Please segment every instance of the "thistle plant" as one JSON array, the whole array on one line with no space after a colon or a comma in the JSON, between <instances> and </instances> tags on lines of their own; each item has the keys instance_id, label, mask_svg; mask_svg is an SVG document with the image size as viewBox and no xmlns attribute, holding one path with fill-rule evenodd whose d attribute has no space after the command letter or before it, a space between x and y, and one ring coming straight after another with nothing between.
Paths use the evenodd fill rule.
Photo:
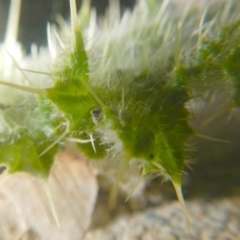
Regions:
<instances>
[{"instance_id":1,"label":"thistle plant","mask_svg":"<svg viewBox=\"0 0 240 240\"><path fill-rule=\"evenodd\" d=\"M112 204L117 193L118 185L129 166L136 166L143 175L156 172L172 182L189 225L190 219L181 192L181 181L184 167L187 163L186 144L190 137L200 135L190 126L189 119L192 111L188 106L191 101L194 109L194 100L215 92L216 89L226 96L224 105L230 108L238 107L240 102L239 65L240 54L239 41L239 29L240 21L238 1L227 2L217 1L205 8L197 7L193 3L184 7L173 1L141 0L131 12L127 11L121 16L118 1L111 1L109 11L103 19L97 19L94 11L87 0L83 4L78 15L74 0L70 0L71 24L61 21L59 31L54 26L48 25L48 45L52 60L45 70L41 69L30 80L26 75L26 69L32 70L30 65L22 66L15 54L2 50L1 57L10 59L12 65L10 75L5 75L3 66L1 72L1 90L8 95L1 95L0 116L0 162L8 167L8 173L24 171L47 179L55 155L60 147L67 147L69 142L76 145L83 154L91 160L106 161L116 167L116 179L110 197Z\"/></svg>"}]
</instances>

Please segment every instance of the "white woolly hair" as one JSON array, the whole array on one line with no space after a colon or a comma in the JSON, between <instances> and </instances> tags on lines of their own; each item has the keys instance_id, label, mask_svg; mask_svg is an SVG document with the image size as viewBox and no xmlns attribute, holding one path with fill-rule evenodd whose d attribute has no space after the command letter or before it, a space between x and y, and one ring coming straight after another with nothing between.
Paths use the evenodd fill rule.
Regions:
<instances>
[{"instance_id":1,"label":"white woolly hair","mask_svg":"<svg viewBox=\"0 0 240 240\"><path fill-rule=\"evenodd\" d=\"M159 67L164 72L164 67L170 58L174 58L176 63L182 59L191 57L191 53L196 50L199 38L206 37L216 37L216 29L223 25L233 22L236 18L237 13L240 6L237 0L227 1L220 0L208 1L203 0L199 1L190 0L186 1L169 0L159 1L139 0L133 10L127 10L121 15L118 0L110 1L109 9L104 17L100 19L97 17L95 9L91 9L89 0L84 0L78 15L80 25L84 34L85 44L89 59L90 71L90 80L93 85L102 86L109 84L116 87L121 84L127 84L127 82L132 80L132 76L137 75L145 71L152 72L159 71ZM5 81L18 83L22 85L41 87L49 86L51 82L51 78L43 74L33 74L27 73L18 69L19 68L48 73L54 69L51 66L57 58L71 51L72 37L71 25L58 16L58 21L60 26L60 30L53 26L48 25L48 48L38 50L33 44L30 56L25 56L20 45L16 40L18 26L20 6L21 1L17 0L12 4L7 31L4 43L0 47L1 56L0 73L0 80ZM3 104L12 104L15 100L14 94L23 94L23 91L11 91L11 95L5 93L9 92L9 88L1 86L0 102ZM116 77L120 72L124 72L124 81ZM53 58L48 58L50 53ZM115 85L114 81L118 81Z\"/></svg>"},{"instance_id":2,"label":"white woolly hair","mask_svg":"<svg viewBox=\"0 0 240 240\"><path fill-rule=\"evenodd\" d=\"M237 11L240 7L237 0L229 1L218 0L212 1L186 1L169 0L159 1L139 0L133 10L126 10L121 16L119 1L115 0L109 1L109 8L104 17L98 19L95 9L91 9L89 0L84 0L78 15L79 23L84 36L85 46L88 56L90 82L92 86L114 88L115 90L120 89L123 84L126 85L132 82L135 76L145 72L152 74L161 72L166 76L168 71L166 67L172 59L176 67L183 59L186 63L197 51L199 42L203 37L216 38L217 29L236 20ZM48 40L50 53L57 64L56 65L61 68L61 58L71 50L72 38L71 25L60 17L58 19L60 30L53 26L48 25Z\"/></svg>"}]
</instances>

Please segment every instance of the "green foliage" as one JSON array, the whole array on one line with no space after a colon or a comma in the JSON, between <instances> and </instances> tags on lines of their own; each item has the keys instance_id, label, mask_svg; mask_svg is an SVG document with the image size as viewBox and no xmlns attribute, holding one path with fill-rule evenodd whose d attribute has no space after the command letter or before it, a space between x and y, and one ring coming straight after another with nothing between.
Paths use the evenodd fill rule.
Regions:
<instances>
[{"instance_id":1,"label":"green foliage","mask_svg":"<svg viewBox=\"0 0 240 240\"><path fill-rule=\"evenodd\" d=\"M199 47L190 62L180 58L179 45L175 50L171 50L167 60L163 61L158 57L154 66L135 72L131 68L122 70L117 68L111 70L111 83L103 85L103 81L94 82L90 79L91 75L89 71L89 57L85 50L84 41L80 29L75 26L74 38L69 53L65 54L57 64L57 71L53 74L54 85L45 91L45 97L52 102L61 114L61 121L67 124L67 128L60 128L57 132L53 130L48 136L43 129L50 124L49 129L57 128L58 124L52 124L52 117L55 113L54 106L42 111L38 106L38 113L30 114L29 118L45 118L42 124L35 125L29 122L18 124L22 127L14 132L14 138L5 139L1 142L2 158L6 162L10 163L13 158L20 159L20 155L24 155L20 146L29 145L28 152L29 157L35 159L31 167L10 167L11 171L33 169L37 168L39 160L45 175L49 170L53 157L47 155L56 151L57 145L38 158L64 131L78 139L89 142L84 144L78 143L80 149L91 159L98 159L106 157L109 148L113 148L115 143L105 139L105 131L115 133L117 137L116 141L121 141L123 156L128 156L128 160L137 158L142 161L144 172L158 171L174 181L180 183L180 176L185 163L185 144L188 138L194 134L194 130L189 126L188 121L189 112L184 105L191 99L199 96L213 87L231 83L236 90L233 94L233 100L237 106L239 102L239 57L240 53L238 32L240 21L236 21L219 29L217 37L211 37L207 34L196 43ZM151 45L147 51L152 54L162 46L166 40L162 34L158 43L154 39L145 42ZM160 31L155 23L149 26L145 25L139 33L141 38L145 38L155 30ZM16 148L15 157L5 157L7 150ZM148 1L149 12L155 11L153 7L157 5L156 1ZM135 48L139 55L144 49L142 44L138 43ZM87 24L89 13L86 6L83 24ZM179 39L175 39L175 44L181 44L180 33L177 33ZM167 24L168 34L173 33L173 29ZM28 164L12 163L9 165L26 166ZM47 164L44 159L48 157L52 160ZM106 52L111 53L112 45L108 48ZM161 12L166 8L165 4Z\"/></svg>"},{"instance_id":2,"label":"green foliage","mask_svg":"<svg viewBox=\"0 0 240 240\"><path fill-rule=\"evenodd\" d=\"M54 159L54 155L56 154L58 147L56 146L52 148L44 155L40 156L43 151L55 140L57 135L59 134L55 129L58 123L57 119L54 119L50 111L51 109L46 101L42 99L28 98L28 102L23 105L21 103L6 108L2 110L1 121L8 121L8 128L2 129L2 132L0 142L0 163L7 165L9 173L13 173L19 171L28 172L35 175L43 177L47 177ZM38 104L38 108L36 108L36 104ZM8 133L6 133L7 129Z\"/></svg>"},{"instance_id":3,"label":"green foliage","mask_svg":"<svg viewBox=\"0 0 240 240\"><path fill-rule=\"evenodd\" d=\"M20 172L18 171L26 172L30 173L34 175L43 177L47 177L51 168L54 159L54 155L55 155L57 151L57 147L50 149L47 153L40 157L38 156L53 142L46 139L46 137L43 133L39 133L34 136L29 135L26 129L19 133L19 137L12 142L7 141L3 142L0 142L0 155L1 163L7 164L8 170L9 173Z\"/></svg>"},{"instance_id":4,"label":"green foliage","mask_svg":"<svg viewBox=\"0 0 240 240\"><path fill-rule=\"evenodd\" d=\"M240 21L236 21L227 26L222 27L219 31L218 37L213 39L209 38L205 38L200 41L200 46L197 53L193 61L187 64L184 63L175 70L174 74L174 78L178 83L188 85L193 98L196 97L202 97L208 91L215 91L217 87L220 91L224 88L233 88L231 101L235 102L232 106L240 107L240 85L239 81L240 73L239 67L240 61L240 50L239 45L240 43L239 38L240 36L239 31Z\"/></svg>"},{"instance_id":5,"label":"green foliage","mask_svg":"<svg viewBox=\"0 0 240 240\"><path fill-rule=\"evenodd\" d=\"M119 159L123 158L128 164L133 158L141 161L144 175L156 170L174 183L178 196L181 202L181 176L185 163L185 149L186 141L196 133L189 125L189 118L190 112L186 107L186 103L192 99L202 97L209 91L231 89L231 101L239 108L240 100L240 36L239 32L240 20L229 21L228 25L218 27L215 33L211 34L211 27L205 28L203 34L199 33L199 39L188 28L194 26L194 13L169 17L166 2L161 6L159 12L155 12L157 1L148 0L146 4L148 11L146 15L152 21L141 26L129 24L128 32L116 39L114 34L102 49L96 47L97 54L86 52L83 38L80 29L74 25L74 34L71 47L64 52L62 58L56 64L56 70L53 74L54 81L53 86L45 89L45 94L39 101L34 98L33 105L26 105L23 109L11 106L2 109L2 117L9 127L1 130L4 137L0 138L0 162L9 164L9 172L25 171L47 177L54 157L59 145L55 144L64 133L75 139L81 151L90 159L110 158L110 150L117 154L121 153ZM83 26L87 24L90 13L89 9L85 9ZM123 169L123 163L118 165L121 173ZM21 119L14 120L13 116L17 116ZM58 127L64 123L68 127ZM122 46L123 51L117 50ZM202 27L206 26L203 20ZM63 143L68 140L63 138Z\"/></svg>"},{"instance_id":6,"label":"green foliage","mask_svg":"<svg viewBox=\"0 0 240 240\"><path fill-rule=\"evenodd\" d=\"M68 132L79 132L83 139L90 138L86 135L91 134L95 136L94 145L96 149L93 148L90 143L82 145L81 149L89 158L98 158L103 157L107 148L101 140L101 134L97 134L98 129L108 126L112 131L116 132L123 146L122 151L127 153L129 160L133 158L141 159L145 162L146 168L145 172L157 170L180 183L180 175L185 162L184 149L187 138L193 134L193 130L188 126L188 112L183 105L189 100L186 89L170 79L168 75L163 76L156 74L152 75L147 72L128 80L128 84L122 85L121 89L106 86L102 89L91 86L88 77L87 56L82 45L83 41L79 32L76 32L76 45L69 57L65 60L67 64L58 75L66 78L67 82L57 79L54 86L51 88L47 89L47 97L54 102L68 120ZM97 124L93 122L92 111L97 108L103 115ZM119 75L119 79L124 79L129 76L122 71ZM118 85L118 78L114 81Z\"/></svg>"},{"instance_id":7,"label":"green foliage","mask_svg":"<svg viewBox=\"0 0 240 240\"><path fill-rule=\"evenodd\" d=\"M68 121L68 129L70 132L75 131L81 131L92 132L94 125L93 121L91 119L91 110L99 106L98 105L95 100L84 84L88 84L88 77L89 73L88 66L88 59L86 53L84 49L83 40L80 31L77 31L75 38L76 44L73 52L68 55L64 61L62 68L56 75L56 79L54 87L47 89L47 93L46 96L54 103L55 103L58 109L63 112L65 117Z\"/></svg>"}]
</instances>

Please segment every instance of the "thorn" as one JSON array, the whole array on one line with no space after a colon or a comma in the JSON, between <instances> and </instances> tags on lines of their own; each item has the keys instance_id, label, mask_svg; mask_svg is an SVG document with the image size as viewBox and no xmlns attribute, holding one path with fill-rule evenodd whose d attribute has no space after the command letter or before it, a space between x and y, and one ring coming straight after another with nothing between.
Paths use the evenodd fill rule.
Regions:
<instances>
[{"instance_id":1,"label":"thorn","mask_svg":"<svg viewBox=\"0 0 240 240\"><path fill-rule=\"evenodd\" d=\"M9 55L15 65L20 71L25 79L27 79L28 82L30 82L27 76L26 75L21 69L14 57L10 54L10 52L6 49L7 54Z\"/></svg>"},{"instance_id":2,"label":"thorn","mask_svg":"<svg viewBox=\"0 0 240 240\"><path fill-rule=\"evenodd\" d=\"M76 41L75 43L76 37L75 39L76 31L79 31L80 29L78 22L77 15L76 1L74 0L69 0L70 2L70 8L71 22L72 34L73 44L74 48L76 45Z\"/></svg>"},{"instance_id":3,"label":"thorn","mask_svg":"<svg viewBox=\"0 0 240 240\"><path fill-rule=\"evenodd\" d=\"M128 201L133 194L134 192L137 188L144 176L142 173L138 179L137 179L136 183L133 187L129 194L124 202L125 203Z\"/></svg>"},{"instance_id":4,"label":"thorn","mask_svg":"<svg viewBox=\"0 0 240 240\"><path fill-rule=\"evenodd\" d=\"M121 180L127 167L128 163L130 158L129 158L128 154L124 153L126 154L123 153L123 156L122 156L120 161L117 167L116 177L116 181L113 185L110 192L109 199L109 206L112 210L114 208L116 204L116 200L118 193L120 180Z\"/></svg>"},{"instance_id":5,"label":"thorn","mask_svg":"<svg viewBox=\"0 0 240 240\"><path fill-rule=\"evenodd\" d=\"M202 40L203 36L202 37L203 29L203 25L206 15L206 14L208 10L208 4L203 14L199 23L198 34L198 49L200 48L200 44Z\"/></svg>"},{"instance_id":6,"label":"thorn","mask_svg":"<svg viewBox=\"0 0 240 240\"><path fill-rule=\"evenodd\" d=\"M173 181L172 182L173 186L174 186L177 197L181 205L186 221L187 221L188 230L190 233L192 229L192 225L190 216L186 206L185 201L182 194L181 186L180 184Z\"/></svg>"},{"instance_id":7,"label":"thorn","mask_svg":"<svg viewBox=\"0 0 240 240\"><path fill-rule=\"evenodd\" d=\"M88 143L93 141L96 139L83 139L71 138L67 138L67 140L73 142L82 143L85 144L83 143Z\"/></svg>"},{"instance_id":8,"label":"thorn","mask_svg":"<svg viewBox=\"0 0 240 240\"><path fill-rule=\"evenodd\" d=\"M94 143L94 138L93 140L92 134L88 135L90 136L90 139L94 152L97 153L96 150Z\"/></svg>"},{"instance_id":9,"label":"thorn","mask_svg":"<svg viewBox=\"0 0 240 240\"><path fill-rule=\"evenodd\" d=\"M47 23L47 36L48 48L50 52L51 57L54 59L57 57L56 49L54 45L55 44L52 40L51 33L51 27L50 23Z\"/></svg>"},{"instance_id":10,"label":"thorn","mask_svg":"<svg viewBox=\"0 0 240 240\"><path fill-rule=\"evenodd\" d=\"M58 54L58 53L56 45L58 44L61 49L65 54L66 50L66 47L62 41L59 35L54 27L53 28L49 22L47 25L47 36L48 48L50 52L51 57L55 60L57 60ZM59 25L60 26L64 26L64 20L58 14L57 19L56 19Z\"/></svg>"},{"instance_id":11,"label":"thorn","mask_svg":"<svg viewBox=\"0 0 240 240\"><path fill-rule=\"evenodd\" d=\"M42 156L54 146L64 138L68 133L68 131L66 131L62 134L51 144L38 156L38 158Z\"/></svg>"},{"instance_id":12,"label":"thorn","mask_svg":"<svg viewBox=\"0 0 240 240\"><path fill-rule=\"evenodd\" d=\"M181 35L181 33L179 23L177 23L176 26L176 31L175 46L174 57L175 65L178 66L180 65L180 51L181 53L180 49Z\"/></svg>"},{"instance_id":13,"label":"thorn","mask_svg":"<svg viewBox=\"0 0 240 240\"><path fill-rule=\"evenodd\" d=\"M203 134L197 133L196 136L198 137L212 141L225 143L229 143L228 144L232 142L227 140L215 138L207 136Z\"/></svg>"},{"instance_id":14,"label":"thorn","mask_svg":"<svg viewBox=\"0 0 240 240\"><path fill-rule=\"evenodd\" d=\"M55 206L54 201L52 195L51 190L48 183L44 180L43 182L47 196L47 197L49 201L50 207L54 218L57 224L58 228L62 227L60 225L59 219L55 208Z\"/></svg>"},{"instance_id":15,"label":"thorn","mask_svg":"<svg viewBox=\"0 0 240 240\"><path fill-rule=\"evenodd\" d=\"M21 5L21 0L12 0L11 2L10 9L10 13L9 13L7 29L6 34L5 41L4 41L6 46L10 46L15 43L16 43L18 31L19 20Z\"/></svg>"},{"instance_id":16,"label":"thorn","mask_svg":"<svg viewBox=\"0 0 240 240\"><path fill-rule=\"evenodd\" d=\"M25 72L29 72L39 74L50 76L54 75L52 73L37 71L28 69L24 69L20 68L18 69Z\"/></svg>"},{"instance_id":17,"label":"thorn","mask_svg":"<svg viewBox=\"0 0 240 240\"><path fill-rule=\"evenodd\" d=\"M102 108L103 109L105 108L106 109L105 105L93 90L84 80L81 79L83 78L79 78L80 81L85 87L88 91L93 97L95 100Z\"/></svg>"},{"instance_id":18,"label":"thorn","mask_svg":"<svg viewBox=\"0 0 240 240\"><path fill-rule=\"evenodd\" d=\"M0 79L0 84L10 87L24 91L31 93L37 94L40 95L45 95L45 89L41 88L34 88L27 86L25 86L13 83L2 81Z\"/></svg>"}]
</instances>

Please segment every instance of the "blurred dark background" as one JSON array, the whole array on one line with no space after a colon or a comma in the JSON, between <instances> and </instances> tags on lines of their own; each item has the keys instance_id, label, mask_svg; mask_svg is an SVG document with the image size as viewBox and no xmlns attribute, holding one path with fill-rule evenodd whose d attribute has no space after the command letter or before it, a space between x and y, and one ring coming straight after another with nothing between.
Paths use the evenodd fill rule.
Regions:
<instances>
[{"instance_id":1,"label":"blurred dark background","mask_svg":"<svg viewBox=\"0 0 240 240\"><path fill-rule=\"evenodd\" d=\"M24 46L25 50L29 51L30 46L33 42L40 46L46 46L46 26L47 22L55 23L55 18L56 14L61 14L65 19L69 19L69 0L22 0L22 6L20 20L19 40ZM6 26L9 6L11 1L9 0L0 0L0 41L3 42ZM108 5L108 0L92 0L91 3L92 7L96 8L97 12L99 16L104 14L106 9ZM120 0L121 8L122 11L127 8L132 8L134 5L136 0ZM79 8L81 4L81 0L76 0L78 8Z\"/></svg>"}]
</instances>

